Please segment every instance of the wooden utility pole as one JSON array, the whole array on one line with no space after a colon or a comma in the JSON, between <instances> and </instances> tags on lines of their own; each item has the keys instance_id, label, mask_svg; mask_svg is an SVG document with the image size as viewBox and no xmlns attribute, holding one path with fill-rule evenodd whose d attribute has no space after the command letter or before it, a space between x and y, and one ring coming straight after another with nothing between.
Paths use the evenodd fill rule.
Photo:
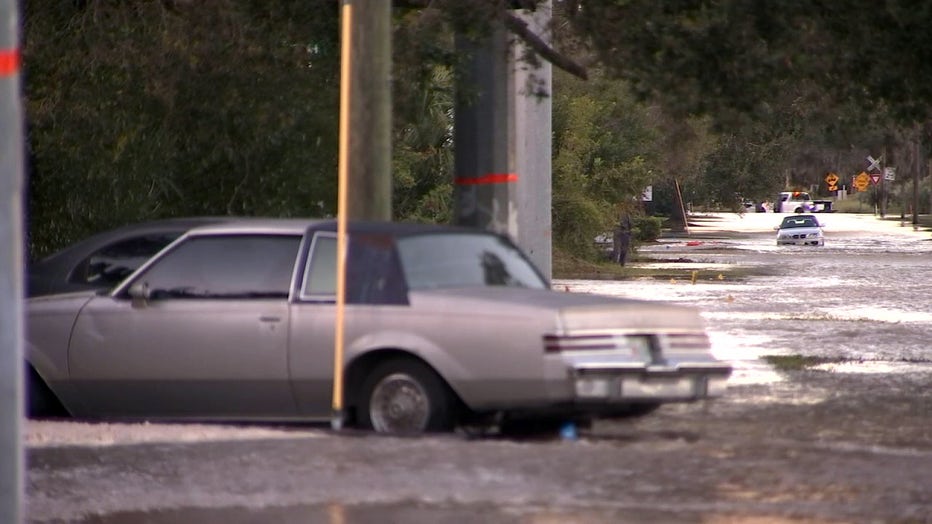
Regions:
<instances>
[{"instance_id":1,"label":"wooden utility pole","mask_svg":"<svg viewBox=\"0 0 932 524\"><path fill-rule=\"evenodd\" d=\"M0 458L0 522L13 524L23 522L22 503L24 495L24 453L21 441L24 399L23 352L24 325L23 320L23 214L24 145L20 82L19 21L16 0L0 0Z\"/></svg>"},{"instance_id":2,"label":"wooden utility pole","mask_svg":"<svg viewBox=\"0 0 932 524\"><path fill-rule=\"evenodd\" d=\"M343 5L351 5L353 15L349 46L352 57L349 75L348 121L349 125L347 188L347 213L349 219L380 220L392 220L391 125L391 2L386 0L343 0Z\"/></svg>"},{"instance_id":3,"label":"wooden utility pole","mask_svg":"<svg viewBox=\"0 0 932 524\"><path fill-rule=\"evenodd\" d=\"M391 2L384 0L343 0L341 7L341 82L340 95L339 164L336 310L334 346L332 405L333 411L331 422L334 429L341 429L344 421L344 336L345 330L347 230L349 220L391 221L392 217L391 120Z\"/></svg>"}]
</instances>

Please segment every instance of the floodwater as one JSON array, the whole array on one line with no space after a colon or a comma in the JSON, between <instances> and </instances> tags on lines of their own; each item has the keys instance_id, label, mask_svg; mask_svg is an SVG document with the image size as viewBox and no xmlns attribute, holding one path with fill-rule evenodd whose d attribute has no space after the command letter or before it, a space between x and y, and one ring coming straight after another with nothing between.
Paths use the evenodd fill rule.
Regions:
<instances>
[{"instance_id":1,"label":"floodwater","mask_svg":"<svg viewBox=\"0 0 932 524\"><path fill-rule=\"evenodd\" d=\"M574 439L547 438L518 440L455 435L398 438L302 426L179 424L112 424L83 421L28 421L24 441L27 447L26 512L27 522L138 523L417 523L440 522L512 524L563 523L746 523L929 522L932 510L932 350L932 255L931 235L867 216L826 215L826 245L821 248L776 247L773 230L778 214L700 216L689 234L642 248L643 264L674 268L673 278L620 281L555 280L554 288L695 305L705 317L716 355L736 368L725 397L710 402L669 406L640 419L599 423ZM794 378L774 370L761 357L794 354L830 357L840 362Z\"/></svg>"},{"instance_id":2,"label":"floodwater","mask_svg":"<svg viewBox=\"0 0 932 524\"><path fill-rule=\"evenodd\" d=\"M825 227L825 247L777 246L773 229L782 215L768 214L727 215L715 213L691 228L691 235L667 239L642 248L638 253L653 260L634 265L682 269L682 277L669 280L587 281L554 281L555 288L689 304L699 308L706 319L715 354L736 366L731 383L764 383L779 380L779 376L759 358L765 355L805 355L841 361L836 364L825 364L840 372L932 372L932 244L929 233L867 215L827 214L818 216ZM740 280L724 276L733 267L751 268L764 275ZM693 271L699 272L693 284Z\"/></svg>"}]
</instances>

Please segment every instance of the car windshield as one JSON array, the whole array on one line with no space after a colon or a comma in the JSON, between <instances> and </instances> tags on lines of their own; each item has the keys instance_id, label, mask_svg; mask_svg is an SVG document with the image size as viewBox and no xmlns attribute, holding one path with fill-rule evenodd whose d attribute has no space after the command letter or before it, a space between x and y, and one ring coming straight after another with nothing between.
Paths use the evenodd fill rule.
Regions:
<instances>
[{"instance_id":1,"label":"car windshield","mask_svg":"<svg viewBox=\"0 0 932 524\"><path fill-rule=\"evenodd\" d=\"M498 236L479 233L444 233L418 235L400 238L397 243L399 254L409 289L428 289L497 286L546 289L547 284L530 262L513 244Z\"/></svg>"},{"instance_id":2,"label":"car windshield","mask_svg":"<svg viewBox=\"0 0 932 524\"><path fill-rule=\"evenodd\" d=\"M781 229L795 228L810 227L818 227L817 222L813 218L809 217L786 217L781 225Z\"/></svg>"}]
</instances>

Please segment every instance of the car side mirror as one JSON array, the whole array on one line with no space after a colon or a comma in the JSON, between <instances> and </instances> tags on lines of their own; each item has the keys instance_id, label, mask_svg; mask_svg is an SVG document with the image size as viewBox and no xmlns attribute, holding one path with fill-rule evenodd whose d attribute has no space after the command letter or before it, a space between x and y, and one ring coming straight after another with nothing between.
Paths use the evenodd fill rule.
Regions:
<instances>
[{"instance_id":1,"label":"car side mirror","mask_svg":"<svg viewBox=\"0 0 932 524\"><path fill-rule=\"evenodd\" d=\"M132 283L128 290L128 294L132 300L134 305L142 305L148 302L151 297L151 292L148 283L143 281L139 281Z\"/></svg>"}]
</instances>

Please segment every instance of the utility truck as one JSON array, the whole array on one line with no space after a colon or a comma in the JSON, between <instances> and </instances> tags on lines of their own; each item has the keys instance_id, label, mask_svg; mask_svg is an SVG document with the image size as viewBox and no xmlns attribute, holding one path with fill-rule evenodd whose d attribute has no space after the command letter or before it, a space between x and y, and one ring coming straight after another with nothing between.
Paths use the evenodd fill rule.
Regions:
<instances>
[{"instance_id":1,"label":"utility truck","mask_svg":"<svg viewBox=\"0 0 932 524\"><path fill-rule=\"evenodd\" d=\"M778 213L797 213L795 214L814 212L832 212L832 201L828 200L812 200L810 193L799 191L785 191L780 193L774 204L773 212Z\"/></svg>"}]
</instances>

